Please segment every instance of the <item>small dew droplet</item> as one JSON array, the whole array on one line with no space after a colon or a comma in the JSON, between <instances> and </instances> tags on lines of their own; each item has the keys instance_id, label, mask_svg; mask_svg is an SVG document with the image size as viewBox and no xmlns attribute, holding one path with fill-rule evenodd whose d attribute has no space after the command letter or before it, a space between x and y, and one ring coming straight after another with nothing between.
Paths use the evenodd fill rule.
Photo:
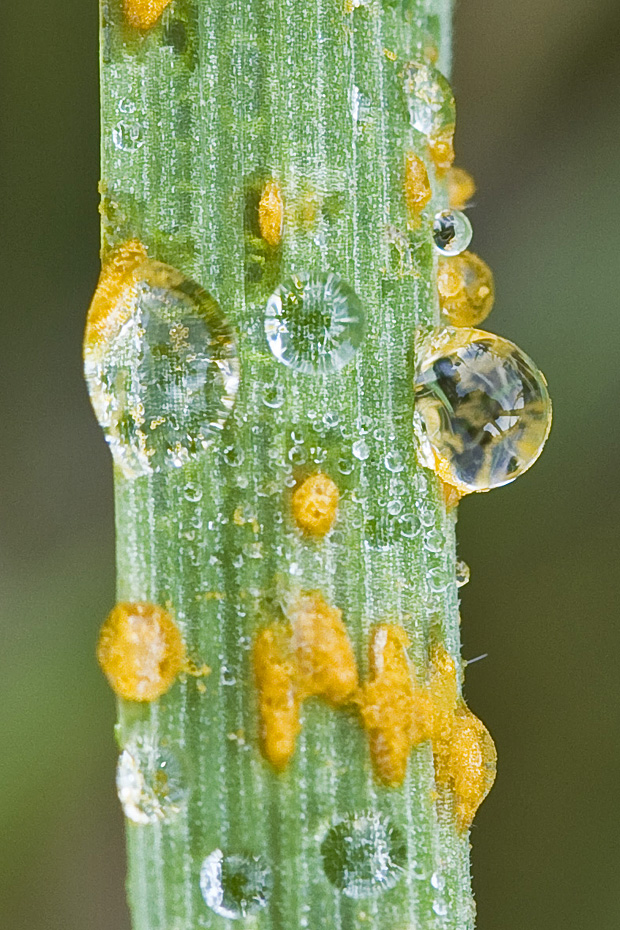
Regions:
<instances>
[{"instance_id":1,"label":"small dew droplet","mask_svg":"<svg viewBox=\"0 0 620 930\"><path fill-rule=\"evenodd\" d=\"M276 409L282 407L284 400L284 388L280 385L267 385L263 390L262 400L264 405L269 408Z\"/></svg>"},{"instance_id":2,"label":"small dew droplet","mask_svg":"<svg viewBox=\"0 0 620 930\"><path fill-rule=\"evenodd\" d=\"M540 455L551 426L552 409L545 378L530 358L512 343L494 334L474 329L446 329L435 334L423 352L415 381L416 412L413 423L420 443L419 455L423 464L435 470L443 480L464 491L485 491L511 482L530 467Z\"/></svg>"},{"instance_id":3,"label":"small dew droplet","mask_svg":"<svg viewBox=\"0 0 620 930\"><path fill-rule=\"evenodd\" d=\"M347 816L331 827L321 846L321 851L325 873L330 882L346 896L354 899L372 896L393 888L404 874L407 862L407 848L405 836L387 818L375 813Z\"/></svg>"},{"instance_id":4,"label":"small dew droplet","mask_svg":"<svg viewBox=\"0 0 620 930\"><path fill-rule=\"evenodd\" d=\"M265 332L269 346L275 358L290 367L304 373L314 374L339 370L352 360L363 339L365 327L365 315L361 302L353 290L336 274L312 274L302 272L281 284L271 296L266 307Z\"/></svg>"},{"instance_id":5,"label":"small dew droplet","mask_svg":"<svg viewBox=\"0 0 620 930\"><path fill-rule=\"evenodd\" d=\"M471 223L463 212L456 210L442 210L435 215L433 223L433 240L438 251L445 255L456 255L466 250L471 241L472 235Z\"/></svg>"},{"instance_id":6,"label":"small dew droplet","mask_svg":"<svg viewBox=\"0 0 620 930\"><path fill-rule=\"evenodd\" d=\"M456 583L458 588L462 587L468 583L470 579L470 569L468 565L465 561L458 559L456 563Z\"/></svg>"},{"instance_id":7,"label":"small dew droplet","mask_svg":"<svg viewBox=\"0 0 620 930\"><path fill-rule=\"evenodd\" d=\"M401 453L396 450L392 450L385 455L384 460L385 467L392 473L396 473L400 472L404 469L405 465L404 459Z\"/></svg>"},{"instance_id":8,"label":"small dew droplet","mask_svg":"<svg viewBox=\"0 0 620 930\"><path fill-rule=\"evenodd\" d=\"M370 450L368 445L366 441L361 439L354 442L352 446L352 455L360 461L364 461L368 458L370 454Z\"/></svg>"},{"instance_id":9,"label":"small dew droplet","mask_svg":"<svg viewBox=\"0 0 620 930\"><path fill-rule=\"evenodd\" d=\"M128 749L123 750L118 761L116 777L117 791L125 816L136 824L151 824L171 818L179 813L186 802L189 793L186 775L177 757L169 749L163 750L140 739Z\"/></svg>"},{"instance_id":10,"label":"small dew droplet","mask_svg":"<svg viewBox=\"0 0 620 930\"><path fill-rule=\"evenodd\" d=\"M259 911L267 905L273 885L271 872L261 857L241 854L224 854L220 849L216 849L203 860L200 873L200 889L206 905L217 914L228 919L237 919Z\"/></svg>"},{"instance_id":11,"label":"small dew droplet","mask_svg":"<svg viewBox=\"0 0 620 930\"><path fill-rule=\"evenodd\" d=\"M132 152L141 148L144 144L144 140L141 125L135 121L130 122L126 121L121 121L116 125L112 131L112 139L115 147L120 150L126 152Z\"/></svg>"}]
</instances>

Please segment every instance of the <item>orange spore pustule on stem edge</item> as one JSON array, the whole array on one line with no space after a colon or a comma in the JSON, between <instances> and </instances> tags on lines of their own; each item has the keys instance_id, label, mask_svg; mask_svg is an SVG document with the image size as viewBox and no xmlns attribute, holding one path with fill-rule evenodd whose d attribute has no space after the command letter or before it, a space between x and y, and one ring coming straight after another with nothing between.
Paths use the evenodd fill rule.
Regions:
<instances>
[{"instance_id":1,"label":"orange spore pustule on stem edge","mask_svg":"<svg viewBox=\"0 0 620 930\"><path fill-rule=\"evenodd\" d=\"M144 245L137 240L129 240L114 251L103 265L95 292L88 311L84 342L85 352L104 342L111 331L125 320L123 319L131 313L131 298L139 275L138 270L148 259L147 251Z\"/></svg>"},{"instance_id":2,"label":"orange spore pustule on stem edge","mask_svg":"<svg viewBox=\"0 0 620 930\"><path fill-rule=\"evenodd\" d=\"M289 625L278 623L260 631L257 636L253 651L253 663L258 695L262 750L266 758L279 770L284 768L294 753L297 734L299 730L299 704L294 685L295 670L291 642L292 633Z\"/></svg>"},{"instance_id":3,"label":"orange spore pustule on stem edge","mask_svg":"<svg viewBox=\"0 0 620 930\"><path fill-rule=\"evenodd\" d=\"M408 151L405 155L404 188L405 201L410 217L410 221L415 225L419 224L420 213L433 197L427 170L423 160L412 151Z\"/></svg>"},{"instance_id":4,"label":"orange spore pustule on stem edge","mask_svg":"<svg viewBox=\"0 0 620 930\"><path fill-rule=\"evenodd\" d=\"M408 636L402 627L389 624L381 624L373 628L369 649L370 681L361 688L359 703L361 716L369 737L371 757L377 777L386 785L397 786L403 782L406 772L408 759L412 748L430 737L431 711L428 694L416 686L412 667L406 652L409 642Z\"/></svg>"},{"instance_id":5,"label":"orange spore pustule on stem edge","mask_svg":"<svg viewBox=\"0 0 620 930\"><path fill-rule=\"evenodd\" d=\"M142 30L146 30L152 27L158 21L166 7L170 4L171 0L123 0L124 13L127 20L131 25Z\"/></svg>"},{"instance_id":6,"label":"orange spore pustule on stem edge","mask_svg":"<svg viewBox=\"0 0 620 930\"><path fill-rule=\"evenodd\" d=\"M337 705L345 703L351 698L358 686L358 675L354 652L340 610L327 604L319 591L301 593L289 603L286 611L292 626L292 645L296 661L296 686L301 698L320 696Z\"/></svg>"},{"instance_id":7,"label":"orange spore pustule on stem edge","mask_svg":"<svg viewBox=\"0 0 620 930\"><path fill-rule=\"evenodd\" d=\"M143 702L156 700L170 689L184 665L185 649L180 631L167 611L151 603L118 603L111 612L102 626L97 649L97 659L115 694L127 700Z\"/></svg>"}]
</instances>

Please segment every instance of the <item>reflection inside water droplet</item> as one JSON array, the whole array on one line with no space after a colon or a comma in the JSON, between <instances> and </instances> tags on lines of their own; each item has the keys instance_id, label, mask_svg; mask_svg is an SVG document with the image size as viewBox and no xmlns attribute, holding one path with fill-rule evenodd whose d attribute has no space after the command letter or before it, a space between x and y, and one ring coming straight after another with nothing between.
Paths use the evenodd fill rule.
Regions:
<instances>
[{"instance_id":1,"label":"reflection inside water droplet","mask_svg":"<svg viewBox=\"0 0 620 930\"><path fill-rule=\"evenodd\" d=\"M387 818L374 812L362 815L351 815L338 822L330 829L321 846L325 873L330 882L347 896L353 898L367 897L393 888L403 875L407 861L407 848L405 836Z\"/></svg>"},{"instance_id":2,"label":"reflection inside water droplet","mask_svg":"<svg viewBox=\"0 0 620 930\"><path fill-rule=\"evenodd\" d=\"M216 849L203 860L200 873L200 889L206 905L219 915L231 919L236 919L258 911L267 905L273 884L270 870L260 857L241 854L233 854L225 855L220 849Z\"/></svg>"},{"instance_id":3,"label":"reflection inside water droplet","mask_svg":"<svg viewBox=\"0 0 620 930\"><path fill-rule=\"evenodd\" d=\"M105 270L90 308L85 340L85 372L93 405L117 464L130 477L158 470L167 465L180 466L209 445L220 431L232 407L239 382L239 368L233 336L215 300L200 287L167 265L145 260L116 280L105 278Z\"/></svg>"},{"instance_id":4,"label":"reflection inside water droplet","mask_svg":"<svg viewBox=\"0 0 620 930\"><path fill-rule=\"evenodd\" d=\"M159 748L145 741L139 741L122 752L118 760L116 778L117 791L125 816L135 824L151 824L171 818L180 812L186 801L189 793L186 774L179 760L171 750Z\"/></svg>"},{"instance_id":5,"label":"reflection inside water droplet","mask_svg":"<svg viewBox=\"0 0 620 930\"><path fill-rule=\"evenodd\" d=\"M365 324L364 310L355 292L336 274L317 274L299 273L278 287L269 300L266 307L265 332L270 349L277 359L291 368L306 373L318 373L338 370L350 362L363 339Z\"/></svg>"},{"instance_id":6,"label":"reflection inside water droplet","mask_svg":"<svg viewBox=\"0 0 620 930\"><path fill-rule=\"evenodd\" d=\"M544 376L527 356L511 342L493 334L471 329L447 329L436 334L423 351L415 381L416 409L414 423L420 446L420 456L423 464L437 471L443 480L467 491L483 491L509 483L530 467L540 455L551 426L551 404Z\"/></svg>"},{"instance_id":7,"label":"reflection inside water droplet","mask_svg":"<svg viewBox=\"0 0 620 930\"><path fill-rule=\"evenodd\" d=\"M434 66L425 62L419 63L411 62L404 69L404 89L412 126L429 137L437 136L448 127L454 125L456 112L454 98L449 82Z\"/></svg>"},{"instance_id":8,"label":"reflection inside water droplet","mask_svg":"<svg viewBox=\"0 0 620 930\"><path fill-rule=\"evenodd\" d=\"M444 210L435 215L433 223L433 240L438 251L445 255L456 255L466 250L471 241L472 235L471 223L463 212L455 210Z\"/></svg>"}]
</instances>

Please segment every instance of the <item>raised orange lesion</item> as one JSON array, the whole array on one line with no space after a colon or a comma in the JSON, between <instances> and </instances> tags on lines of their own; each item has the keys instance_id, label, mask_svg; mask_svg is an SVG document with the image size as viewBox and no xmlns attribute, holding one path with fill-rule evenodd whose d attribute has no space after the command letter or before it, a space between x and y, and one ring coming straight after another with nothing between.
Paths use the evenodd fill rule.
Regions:
<instances>
[{"instance_id":1,"label":"raised orange lesion","mask_svg":"<svg viewBox=\"0 0 620 930\"><path fill-rule=\"evenodd\" d=\"M336 518L339 499L339 493L338 488L333 480L322 472L308 476L295 491L292 497L292 514L295 521L300 528L311 535L324 536L332 527Z\"/></svg>"},{"instance_id":2,"label":"raised orange lesion","mask_svg":"<svg viewBox=\"0 0 620 930\"><path fill-rule=\"evenodd\" d=\"M107 340L112 332L131 315L136 285L140 277L140 270L148 258L147 250L142 243L135 239L123 244L113 252L103 266L95 292L88 311L84 341L85 350L93 349Z\"/></svg>"},{"instance_id":3,"label":"raised orange lesion","mask_svg":"<svg viewBox=\"0 0 620 930\"><path fill-rule=\"evenodd\" d=\"M277 247L281 242L283 230L284 210L281 189L277 181L272 179L265 184L258 206L258 219L260 232L263 239L273 248Z\"/></svg>"},{"instance_id":4,"label":"raised orange lesion","mask_svg":"<svg viewBox=\"0 0 620 930\"><path fill-rule=\"evenodd\" d=\"M138 603L118 603L108 616L101 629L97 650L97 658L102 669L115 693L126 700L144 702L156 700L168 691L184 667L185 659L185 648L180 631L168 612L155 604Z\"/></svg>"},{"instance_id":5,"label":"raised orange lesion","mask_svg":"<svg viewBox=\"0 0 620 930\"><path fill-rule=\"evenodd\" d=\"M405 155L404 186L405 200L410 219L410 225L415 226L419 225L421 211L431 200L432 192L426 166L423 160L412 151L408 151Z\"/></svg>"},{"instance_id":6,"label":"raised orange lesion","mask_svg":"<svg viewBox=\"0 0 620 930\"><path fill-rule=\"evenodd\" d=\"M253 656L254 673L257 686L262 752L275 768L282 770L293 755L299 727L299 710L302 702L311 697L321 697L337 707L348 703L356 691L358 684L357 668L352 647L339 610L327 604L320 592L303 592L289 599L286 607L287 623L275 622L259 632L254 643Z\"/></svg>"},{"instance_id":7,"label":"raised orange lesion","mask_svg":"<svg viewBox=\"0 0 620 930\"><path fill-rule=\"evenodd\" d=\"M171 0L123 0L124 13L127 20L131 25L142 30L150 29L159 19Z\"/></svg>"},{"instance_id":8,"label":"raised orange lesion","mask_svg":"<svg viewBox=\"0 0 620 930\"><path fill-rule=\"evenodd\" d=\"M372 760L376 774L383 783L390 786L399 786L405 778L408 760L412 748L430 737L430 709L428 695L416 686L414 672L407 654L409 639L403 628L395 625L382 624L373 628L369 648L369 664L370 678L360 691L359 705L363 723L368 733Z\"/></svg>"},{"instance_id":9,"label":"raised orange lesion","mask_svg":"<svg viewBox=\"0 0 620 930\"><path fill-rule=\"evenodd\" d=\"M455 124L449 124L436 134L431 137L429 141L429 151L437 171L440 175L446 172L451 168L455 156L454 149L454 140Z\"/></svg>"},{"instance_id":10,"label":"raised orange lesion","mask_svg":"<svg viewBox=\"0 0 620 930\"><path fill-rule=\"evenodd\" d=\"M448 191L449 203L451 208L461 210L465 209L476 191L476 185L472 176L463 168L452 166L448 172L446 177Z\"/></svg>"}]
</instances>

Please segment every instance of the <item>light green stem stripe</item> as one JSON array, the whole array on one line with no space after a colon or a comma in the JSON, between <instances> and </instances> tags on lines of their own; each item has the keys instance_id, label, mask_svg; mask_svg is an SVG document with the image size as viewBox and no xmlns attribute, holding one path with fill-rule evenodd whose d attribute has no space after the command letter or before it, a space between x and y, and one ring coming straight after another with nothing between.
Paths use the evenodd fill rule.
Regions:
<instances>
[{"instance_id":1,"label":"light green stem stripe","mask_svg":"<svg viewBox=\"0 0 620 930\"><path fill-rule=\"evenodd\" d=\"M266 929L470 930L473 925L467 838L458 836L448 815L436 807L431 744L414 749L403 788L381 788L373 777L366 738L355 714L308 701L294 760L283 774L275 774L260 754L251 654L253 635L271 619L269 605L279 584L320 590L327 601L342 610L362 675L366 674L369 630L377 622L400 623L408 631L415 668L424 680L432 630L460 662L453 517L446 514L436 478L417 466L412 438L413 332L437 319L434 258L428 229L409 237L401 186L405 149L426 153L409 124L398 69L434 40L444 71L449 67L450 3L446 0L365 0L348 10L343 0L174 0L155 27L143 35L124 24L120 0L102 0L102 228L104 253L133 236L144 242L152 257L175 266L213 294L237 332L242 378L237 404L220 441L186 466L130 481L117 472L118 599L153 601L172 609L193 658L213 668L203 694L190 677L151 707L120 704L119 743L142 734L183 754L193 789L186 812L159 825L128 826L129 894L135 930L222 929L231 922L206 907L199 890L200 864L214 849L262 856L273 870L274 886L267 907L237 922L238 926ZM265 302L274 286L293 271L338 271L363 300L369 322L365 340L354 362L329 377L301 375L275 361L262 333ZM341 815L367 812L384 814L408 836L408 870L393 889L356 900L343 896L325 877L320 847L329 825ZM290 496L293 479L319 465L336 480L342 495L337 526L323 542L308 542L291 523ZM270 176L280 180L288 224L281 250L271 250L244 221L247 204ZM305 229L291 218L305 203L318 205L318 220ZM352 445L363 433L371 452L364 462L354 457ZM278 409L264 404L265 389L282 393ZM306 464L290 462L296 433ZM400 454L402 470L386 468L386 455Z\"/></svg>"}]
</instances>

